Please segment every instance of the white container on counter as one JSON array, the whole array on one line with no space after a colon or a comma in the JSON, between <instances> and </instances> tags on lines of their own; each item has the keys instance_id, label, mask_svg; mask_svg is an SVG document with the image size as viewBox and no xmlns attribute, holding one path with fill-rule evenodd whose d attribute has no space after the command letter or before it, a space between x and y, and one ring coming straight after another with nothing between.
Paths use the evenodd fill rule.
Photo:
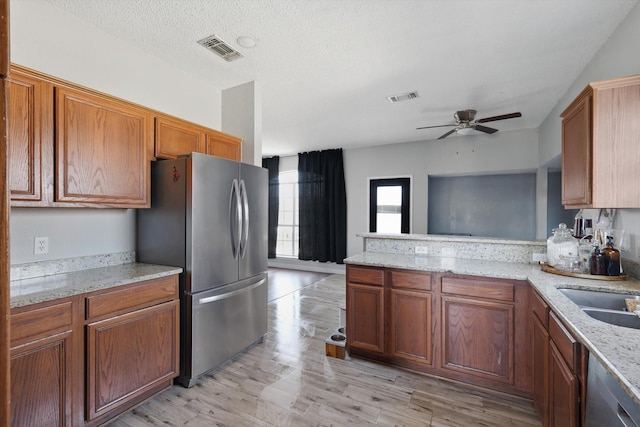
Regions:
<instances>
[{"instance_id":1,"label":"white container on counter","mask_svg":"<svg viewBox=\"0 0 640 427\"><path fill-rule=\"evenodd\" d=\"M554 267L561 266L566 260L574 258L579 259L578 244L578 240L573 237L573 230L566 227L566 224L560 223L558 228L552 230L553 234L547 240L547 254L548 264Z\"/></svg>"}]
</instances>

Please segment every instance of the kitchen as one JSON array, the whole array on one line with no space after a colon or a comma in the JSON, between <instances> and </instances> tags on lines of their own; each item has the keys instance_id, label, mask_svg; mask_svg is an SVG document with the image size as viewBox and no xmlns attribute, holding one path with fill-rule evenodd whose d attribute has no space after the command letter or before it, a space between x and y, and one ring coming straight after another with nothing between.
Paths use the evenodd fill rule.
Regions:
<instances>
[{"instance_id":1,"label":"kitchen","mask_svg":"<svg viewBox=\"0 0 640 427\"><path fill-rule=\"evenodd\" d=\"M425 170L435 173L460 173L513 170L536 170L543 181L548 163L558 157L560 133L559 113L589 81L637 73L637 57L626 54L626 41L637 39L638 13L636 6L563 97L538 129L508 133L498 133L493 140L474 139L478 144L439 145L431 149L420 143L408 143L404 154L392 146L383 146L366 149L346 150L345 155L347 185L355 185L347 190L354 198L350 204L348 254L355 254L361 251L362 241L356 234L366 232L360 219L366 216L364 205L357 195L364 193L356 187L370 176L414 173L416 194L426 193ZM52 256L64 258L103 253L116 253L135 249L134 212L117 210L86 213L68 209L57 211L20 210L19 214L12 216L12 263L34 261L30 236L49 236ZM63 70L66 79L125 98L136 98L142 89L127 83L127 74L108 60L110 56L103 49L101 58L96 58L88 51L65 51L64 56L49 52L42 42L43 34L55 34L61 30L54 25L51 16L57 16L70 27L78 25L92 35L91 30L46 4L34 4L28 21L18 21L17 31L24 28L14 40L18 45L12 49L13 61L44 71ZM218 93L207 93L196 83L177 73L173 77L183 85L181 89L199 97L188 102L177 102L161 110L199 122L211 122L203 110L218 111L219 107L213 100L220 98ZM96 45L112 48L111 55L128 53L127 59L136 64L138 53L103 34L97 34ZM639 234L639 217L637 209L626 209L619 212L618 225L634 236ZM63 65L83 63L82 56L94 58L95 65L86 64L86 68ZM415 199L414 212L426 212L426 200ZM415 220L414 233L426 233L426 224ZM147 104L166 106L161 101L145 93L150 100ZM546 228L540 220L539 238L546 237ZM626 257L637 260L633 244ZM154 72L144 73L144 79L154 78ZM370 165L366 168L349 167L361 163ZM392 154L397 162L385 162ZM538 206L542 218L544 209L541 202ZM39 32L30 30L30 25L40 28ZM47 13L36 10L40 5ZM438 159L451 159L458 160L447 162ZM158 87L166 87L159 81Z\"/></svg>"}]
</instances>

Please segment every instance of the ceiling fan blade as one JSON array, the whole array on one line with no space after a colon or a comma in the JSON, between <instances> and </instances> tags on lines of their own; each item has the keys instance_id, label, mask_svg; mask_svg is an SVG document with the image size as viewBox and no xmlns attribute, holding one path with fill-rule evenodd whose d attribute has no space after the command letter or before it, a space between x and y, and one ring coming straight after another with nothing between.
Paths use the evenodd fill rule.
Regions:
<instances>
[{"instance_id":1,"label":"ceiling fan blade","mask_svg":"<svg viewBox=\"0 0 640 427\"><path fill-rule=\"evenodd\" d=\"M519 112L515 112L515 113L506 114L502 115L494 116L476 120L476 123L482 123L508 119L520 117L523 115Z\"/></svg>"},{"instance_id":2,"label":"ceiling fan blade","mask_svg":"<svg viewBox=\"0 0 640 427\"><path fill-rule=\"evenodd\" d=\"M457 124L448 124L444 125L440 125L432 126L420 127L416 128L416 130L432 128L444 127L457 126Z\"/></svg>"},{"instance_id":3,"label":"ceiling fan blade","mask_svg":"<svg viewBox=\"0 0 640 427\"><path fill-rule=\"evenodd\" d=\"M498 130L499 129L492 128L485 126L476 124L474 127L474 129L485 133L492 134L497 132Z\"/></svg>"},{"instance_id":4,"label":"ceiling fan blade","mask_svg":"<svg viewBox=\"0 0 640 427\"><path fill-rule=\"evenodd\" d=\"M456 128L454 129L453 129L444 134L438 138L436 139L443 139L455 132L456 132L457 128Z\"/></svg>"}]
</instances>

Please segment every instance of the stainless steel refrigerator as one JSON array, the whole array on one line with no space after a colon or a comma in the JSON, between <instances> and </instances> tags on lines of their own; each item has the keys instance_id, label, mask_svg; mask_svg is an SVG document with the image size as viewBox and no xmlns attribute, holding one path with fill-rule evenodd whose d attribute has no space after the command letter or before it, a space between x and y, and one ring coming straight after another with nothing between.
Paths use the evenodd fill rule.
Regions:
<instances>
[{"instance_id":1,"label":"stainless steel refrigerator","mask_svg":"<svg viewBox=\"0 0 640 427\"><path fill-rule=\"evenodd\" d=\"M181 371L177 381L186 387L192 387L200 376L255 343L263 341L267 330L267 244L268 182L267 169L198 153L193 153L183 158L157 161L152 166L152 185L151 208L137 210L137 261L182 267L184 271L180 276L181 304Z\"/></svg>"}]
</instances>

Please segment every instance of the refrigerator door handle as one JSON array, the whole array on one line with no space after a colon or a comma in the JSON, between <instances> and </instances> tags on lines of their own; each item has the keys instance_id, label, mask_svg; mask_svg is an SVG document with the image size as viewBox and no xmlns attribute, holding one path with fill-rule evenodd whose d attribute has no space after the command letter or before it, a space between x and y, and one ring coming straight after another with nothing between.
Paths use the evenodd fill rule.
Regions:
<instances>
[{"instance_id":1,"label":"refrigerator door handle","mask_svg":"<svg viewBox=\"0 0 640 427\"><path fill-rule=\"evenodd\" d=\"M242 207L242 227L240 243L240 257L244 258L246 252L249 230L249 208L247 192L246 186L244 180L240 180L240 192Z\"/></svg>"},{"instance_id":2,"label":"refrigerator door handle","mask_svg":"<svg viewBox=\"0 0 640 427\"><path fill-rule=\"evenodd\" d=\"M209 297L201 298L197 301L199 305L210 303L234 296L239 294L248 292L262 285L267 279L262 279L257 282L249 286L229 292L218 295L216 295Z\"/></svg>"},{"instance_id":3,"label":"refrigerator door handle","mask_svg":"<svg viewBox=\"0 0 640 427\"><path fill-rule=\"evenodd\" d=\"M238 258L240 251L242 232L240 225L242 221L241 203L239 193L240 193L239 188L238 180L234 179L232 183L229 204L229 219L231 247L234 259Z\"/></svg>"}]
</instances>

